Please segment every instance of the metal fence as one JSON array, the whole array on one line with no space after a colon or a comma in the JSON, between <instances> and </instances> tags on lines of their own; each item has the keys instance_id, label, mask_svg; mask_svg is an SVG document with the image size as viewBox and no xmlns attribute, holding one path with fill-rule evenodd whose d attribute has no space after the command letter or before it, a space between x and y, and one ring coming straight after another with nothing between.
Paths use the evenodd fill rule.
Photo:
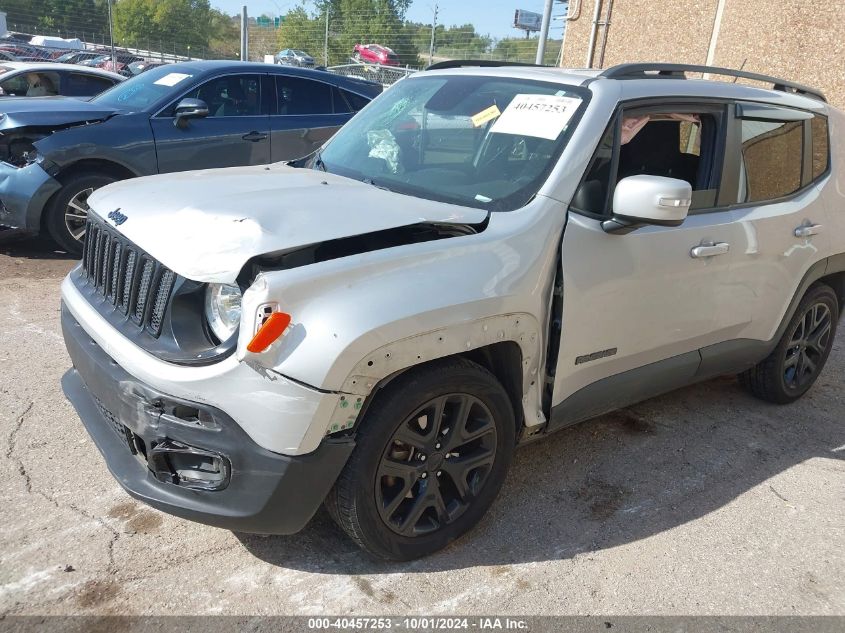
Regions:
<instances>
[{"instance_id":1,"label":"metal fence","mask_svg":"<svg viewBox=\"0 0 845 633\"><path fill-rule=\"evenodd\" d=\"M383 65L356 62L342 65L328 67L327 70L336 74L364 79L380 83L385 87L389 86L404 78L419 71L418 69L406 67L383 66Z\"/></svg>"},{"instance_id":2,"label":"metal fence","mask_svg":"<svg viewBox=\"0 0 845 633\"><path fill-rule=\"evenodd\" d=\"M161 51L155 51L135 48L122 46L115 46L115 49L118 54L126 52L142 57L150 61L179 62L202 58L172 54ZM92 42L83 42L85 49L103 50L106 49L106 52L110 52L110 46Z\"/></svg>"}]
</instances>

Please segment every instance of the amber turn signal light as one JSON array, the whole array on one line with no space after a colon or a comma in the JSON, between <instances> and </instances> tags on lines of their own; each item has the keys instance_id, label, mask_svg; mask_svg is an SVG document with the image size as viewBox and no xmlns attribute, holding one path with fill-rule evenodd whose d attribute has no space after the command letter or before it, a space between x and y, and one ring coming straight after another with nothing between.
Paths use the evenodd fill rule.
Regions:
<instances>
[{"instance_id":1,"label":"amber turn signal light","mask_svg":"<svg viewBox=\"0 0 845 633\"><path fill-rule=\"evenodd\" d=\"M265 350L276 340L281 336L290 324L292 317L288 314L280 312L273 312L267 319L247 346L248 351L254 353L259 353Z\"/></svg>"}]
</instances>

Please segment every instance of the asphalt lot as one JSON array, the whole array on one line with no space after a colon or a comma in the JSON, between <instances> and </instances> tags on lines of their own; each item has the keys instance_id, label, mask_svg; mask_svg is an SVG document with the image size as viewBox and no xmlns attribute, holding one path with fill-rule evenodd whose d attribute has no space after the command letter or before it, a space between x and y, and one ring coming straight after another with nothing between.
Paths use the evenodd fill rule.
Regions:
<instances>
[{"instance_id":1,"label":"asphalt lot","mask_svg":"<svg viewBox=\"0 0 845 633\"><path fill-rule=\"evenodd\" d=\"M733 378L720 378L569 429L519 451L500 499L478 529L442 553L410 564L376 564L364 556L321 511L303 533L290 537L259 537L232 533L170 517L136 503L118 487L59 387L60 378L70 365L59 330L58 286L74 262L53 252L44 242L0 243L0 618L7 614L615 614L845 614L845 396L841 382L845 367L845 337L841 330L822 378L803 401L787 407L767 406L742 392Z\"/></svg>"}]
</instances>

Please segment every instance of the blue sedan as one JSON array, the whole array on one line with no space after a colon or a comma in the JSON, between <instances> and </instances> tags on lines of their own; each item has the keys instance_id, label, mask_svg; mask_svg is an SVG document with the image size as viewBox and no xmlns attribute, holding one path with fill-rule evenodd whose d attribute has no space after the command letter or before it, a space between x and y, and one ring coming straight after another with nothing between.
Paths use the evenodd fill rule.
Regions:
<instances>
[{"instance_id":1,"label":"blue sedan","mask_svg":"<svg viewBox=\"0 0 845 633\"><path fill-rule=\"evenodd\" d=\"M96 189L116 180L152 174L211 168L262 164L304 157L319 148L334 132L383 90L379 84L319 71L286 66L241 62L199 61L160 66L119 84L87 102L70 99L15 99L0 103L0 224L34 234L44 227L61 247L73 253L80 253L87 214L87 197Z\"/></svg>"}]
</instances>

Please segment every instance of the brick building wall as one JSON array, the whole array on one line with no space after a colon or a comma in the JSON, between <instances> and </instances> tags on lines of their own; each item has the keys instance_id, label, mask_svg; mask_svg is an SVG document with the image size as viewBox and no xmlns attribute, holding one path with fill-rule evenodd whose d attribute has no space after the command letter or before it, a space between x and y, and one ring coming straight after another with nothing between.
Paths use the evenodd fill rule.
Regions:
<instances>
[{"instance_id":1,"label":"brick building wall","mask_svg":"<svg viewBox=\"0 0 845 633\"><path fill-rule=\"evenodd\" d=\"M610 5L611 14L602 61L602 44L606 28L599 25L592 67L608 67L622 62L651 61L705 64L713 42L711 64L773 75L820 88L834 105L845 109L845 0L794 0L790 3L772 0L570 0L570 19L567 23L562 63L566 67L585 68L595 2L601 3L600 21L604 21ZM721 5L721 20L716 19Z\"/></svg>"}]
</instances>

